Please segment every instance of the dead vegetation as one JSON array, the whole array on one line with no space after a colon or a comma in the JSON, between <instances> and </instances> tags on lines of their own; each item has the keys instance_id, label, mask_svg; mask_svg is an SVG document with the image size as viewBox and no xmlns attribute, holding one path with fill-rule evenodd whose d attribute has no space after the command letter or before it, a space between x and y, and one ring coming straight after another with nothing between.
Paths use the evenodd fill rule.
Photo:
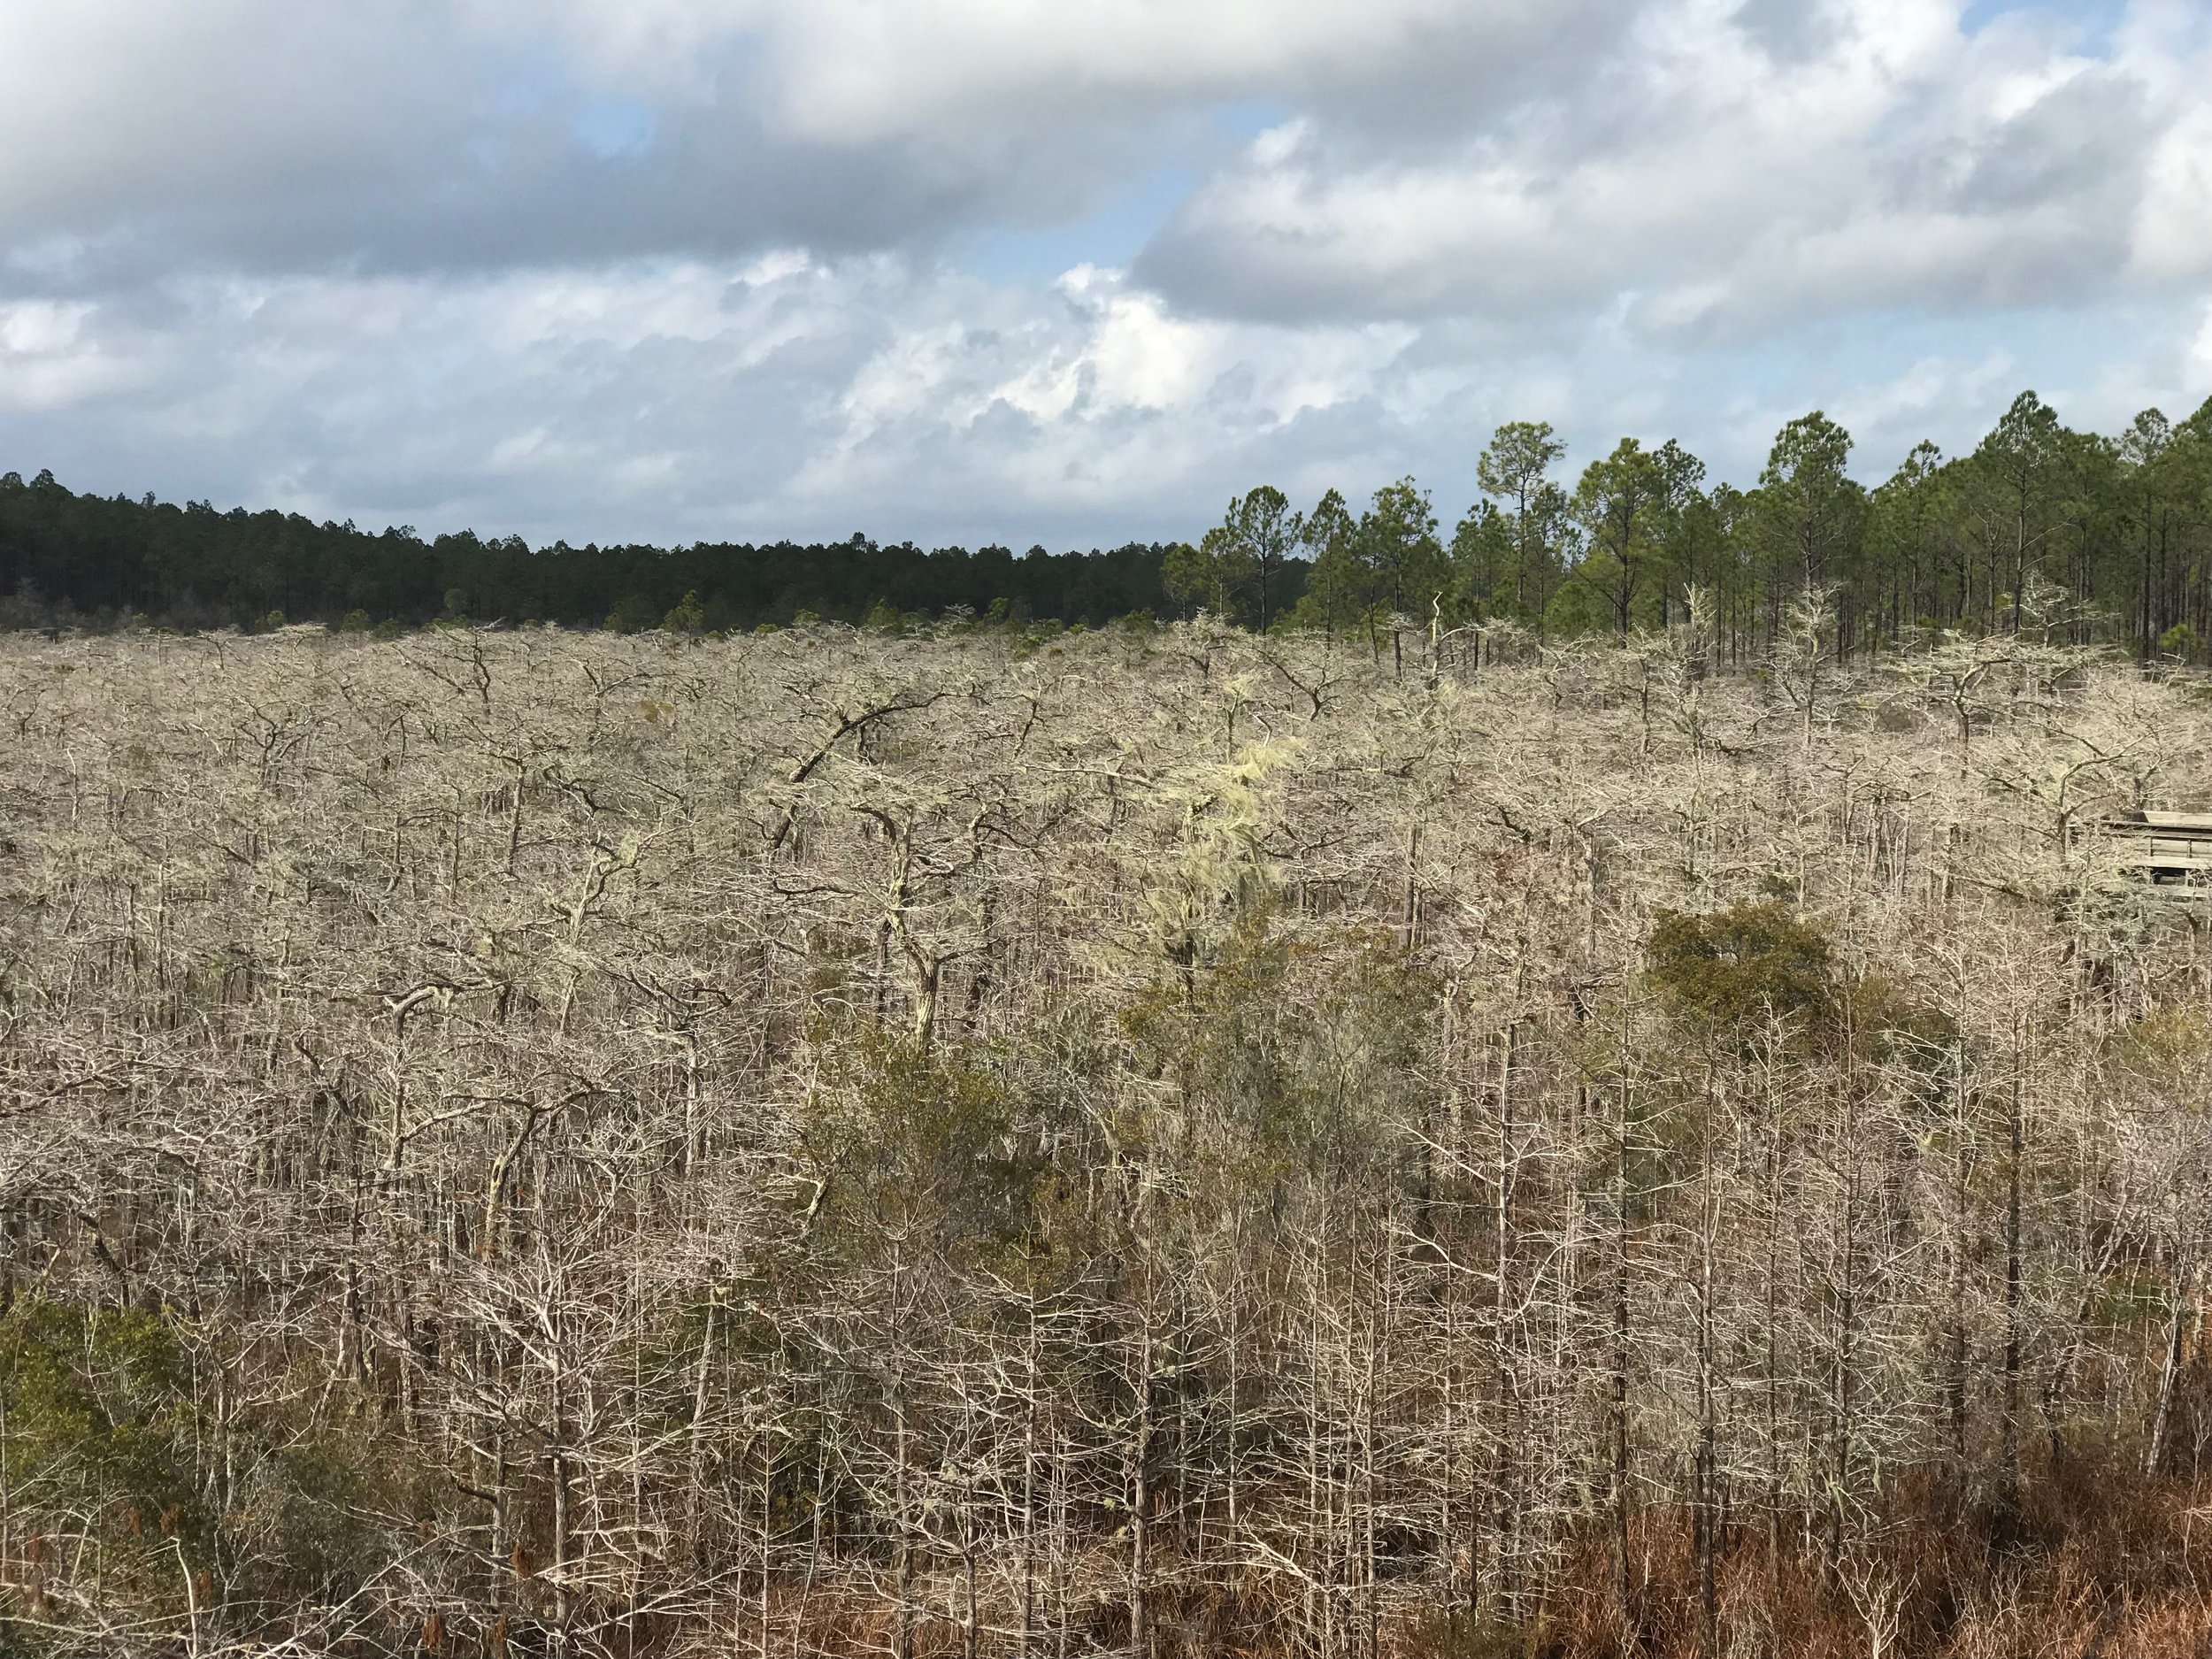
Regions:
<instances>
[{"instance_id":1,"label":"dead vegetation","mask_svg":"<svg viewBox=\"0 0 2212 1659\"><path fill-rule=\"evenodd\" d=\"M0 1647L33 1654L1024 1654L2159 1655L2202 1651L2212 1620L2202 1463L2212 1430L2204 1294L2212 1068L2204 903L2135 879L2105 814L2212 804L2212 708L2200 686L2015 635L1843 668L1814 624L1756 673L1712 672L1696 630L1544 651L1405 632L1402 657L1198 625L1031 639L959 625L902 637L826 628L713 642L454 628L412 638L11 639L0 644Z\"/></svg>"}]
</instances>

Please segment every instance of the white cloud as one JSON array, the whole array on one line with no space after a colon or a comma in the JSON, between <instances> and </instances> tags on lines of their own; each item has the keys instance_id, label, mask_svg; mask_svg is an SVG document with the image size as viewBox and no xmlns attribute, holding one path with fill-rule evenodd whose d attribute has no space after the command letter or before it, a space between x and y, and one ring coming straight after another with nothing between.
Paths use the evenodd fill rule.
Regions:
<instances>
[{"instance_id":1,"label":"white cloud","mask_svg":"<svg viewBox=\"0 0 2212 1659\"><path fill-rule=\"evenodd\" d=\"M359 0L342 7L303 7L286 0L73 0L17 9L0 80L0 241L74 247L96 266L175 256L296 268L341 260L431 269L687 251L729 253L798 241L849 250L935 236L985 217L1039 223L1084 211L1137 168L1186 153L1221 103L1312 103L1353 122L1398 124L1483 95L1507 66L1580 65L1579 22L1594 42L1634 7L1625 0L1230 0L1195 8L1165 0Z\"/></svg>"},{"instance_id":2,"label":"white cloud","mask_svg":"<svg viewBox=\"0 0 2212 1659\"><path fill-rule=\"evenodd\" d=\"M2191 364L2197 385L2200 388L2212 388L2212 300L2208 300L2203 308L2202 324L2192 343L2190 350Z\"/></svg>"},{"instance_id":3,"label":"white cloud","mask_svg":"<svg viewBox=\"0 0 2212 1659\"><path fill-rule=\"evenodd\" d=\"M2024 8L1969 30L1959 0L370 0L335 9L276 0L74 0L16 6L0 65L0 466L54 465L69 482L292 504L319 514L604 537L847 533L1098 540L1177 533L1259 477L1308 493L1422 472L1452 503L1493 421L1546 417L1594 449L1627 426L1704 449L1720 476L1746 477L1778 420L1818 403L1848 413L1877 471L1924 432L1961 444L2028 380L2079 421L2125 419L2131 397L2193 407L2212 383L2212 17L2198 0L2132 0L2101 30ZM1149 213L1038 270L980 273L948 262L1001 233L1083 224L1134 192Z\"/></svg>"},{"instance_id":4,"label":"white cloud","mask_svg":"<svg viewBox=\"0 0 2212 1659\"><path fill-rule=\"evenodd\" d=\"M1255 439L1370 396L1412 335L1402 326L1361 326L1294 339L1269 327L1179 320L1112 271L1079 270L1053 289L995 288L941 269L884 257L826 264L792 256L724 266L687 260L450 279L311 276L169 282L154 305L21 303L0 309L0 346L13 395L0 403L0 444L82 485L220 494L320 515L616 538L843 534L860 519L890 533L1014 535L1106 515L1171 528L1192 502L1211 503L1216 469L1264 465ZM125 457L159 457L150 476L132 474Z\"/></svg>"},{"instance_id":5,"label":"white cloud","mask_svg":"<svg viewBox=\"0 0 2212 1659\"><path fill-rule=\"evenodd\" d=\"M2212 97L2201 106L2192 110L2161 134L2146 162L2146 188L2138 209L2131 237L2133 257L2139 273L2150 279L2187 279L2212 269Z\"/></svg>"},{"instance_id":6,"label":"white cloud","mask_svg":"<svg viewBox=\"0 0 2212 1659\"><path fill-rule=\"evenodd\" d=\"M1050 0L933 0L925 4L884 4L881 0L797 0L753 8L780 128L844 143L905 136L935 142L1008 124L1064 123L1097 113L1249 97L1308 100L1388 124L1440 81L1469 97L1553 62L1582 63L1589 47L1636 13L1627 0L1097 0L1074 6Z\"/></svg>"},{"instance_id":7,"label":"white cloud","mask_svg":"<svg viewBox=\"0 0 2212 1659\"><path fill-rule=\"evenodd\" d=\"M1415 331L1399 325L1301 331L1171 317L1156 296L1129 288L1122 273L1085 266L1066 274L1049 294L967 296L963 313L989 319L895 329L854 375L823 444L788 487L795 503L853 498L923 475L949 488L947 508L964 492L1048 518L1065 508L1112 511L1133 495L1177 503L1210 500L1225 464L1263 465L1265 442L1309 415L1354 407L1390 384Z\"/></svg>"},{"instance_id":8,"label":"white cloud","mask_svg":"<svg viewBox=\"0 0 2212 1659\"><path fill-rule=\"evenodd\" d=\"M37 416L130 388L137 380L129 365L119 362L85 338L86 326L96 308L88 303L29 300L0 305L0 412Z\"/></svg>"},{"instance_id":9,"label":"white cloud","mask_svg":"<svg viewBox=\"0 0 2212 1659\"><path fill-rule=\"evenodd\" d=\"M1141 168L1181 154L1207 174L1141 270L1175 300L1227 314L1338 317L1601 306L1628 288L1655 297L1653 320L1731 312L1763 323L1853 306L2081 297L2109 281L2186 282L2212 266L2212 30L2180 0L2136 0L2103 58L2031 12L1962 33L1960 0L1230 0L1199 7L1149 0L468 0L442 9L390 0L306 12L282 0L80 0L26 9L0 68L0 234L12 260L59 258L91 280L192 260L286 271L354 265L445 270L689 254L735 257L781 244L849 251L915 244L964 227L1078 218ZM1201 138L1207 112L1226 103L1283 111L1236 159ZM619 145L578 137L611 98L641 100Z\"/></svg>"},{"instance_id":10,"label":"white cloud","mask_svg":"<svg viewBox=\"0 0 2212 1659\"><path fill-rule=\"evenodd\" d=\"M1824 42L1808 56L1778 56L1746 26L1744 12L1709 0L1656 0L1583 80L1418 150L1378 150L1321 125L1295 125L1253 145L1187 204L1140 268L1168 292L1213 309L1280 315L1592 312L1634 294L1629 314L1646 326L1718 333L1788 328L1809 320L1876 310L2086 303L2120 286L2193 280L2212 271L2212 60L2201 49L2130 35L2109 61L2085 54L2047 27L2013 18L1973 35L1960 29L1957 7L1933 0L1839 0L1824 8ZM2185 79L2171 73L2174 52L2193 49L2206 73Z\"/></svg>"},{"instance_id":11,"label":"white cloud","mask_svg":"<svg viewBox=\"0 0 2212 1659\"><path fill-rule=\"evenodd\" d=\"M15 358L65 351L74 342L93 308L88 303L34 300L0 307L0 352Z\"/></svg>"}]
</instances>

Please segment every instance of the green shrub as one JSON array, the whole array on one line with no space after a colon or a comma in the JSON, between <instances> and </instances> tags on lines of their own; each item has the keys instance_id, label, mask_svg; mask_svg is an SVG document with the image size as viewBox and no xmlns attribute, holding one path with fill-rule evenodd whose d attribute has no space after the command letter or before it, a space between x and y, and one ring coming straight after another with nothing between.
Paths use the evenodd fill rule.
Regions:
<instances>
[{"instance_id":1,"label":"green shrub","mask_svg":"<svg viewBox=\"0 0 2212 1659\"><path fill-rule=\"evenodd\" d=\"M833 1211L853 1210L889 1225L926 1228L954 1251L1008 1245L1026 1233L1032 1191L1044 1171L1034 1148L1019 1131L1007 1086L983 1063L984 1056L946 1045L928 1049L869 1032L833 1051L825 1074L838 1086L821 1092L808 1119L804 1139L808 1156L828 1184L827 1202Z\"/></svg>"},{"instance_id":2,"label":"green shrub","mask_svg":"<svg viewBox=\"0 0 2212 1659\"><path fill-rule=\"evenodd\" d=\"M680 603L666 613L660 626L670 634L695 638L705 631L705 611L696 591L686 592Z\"/></svg>"},{"instance_id":3,"label":"green shrub","mask_svg":"<svg viewBox=\"0 0 2212 1659\"><path fill-rule=\"evenodd\" d=\"M198 1575L224 1574L229 1588L279 1601L304 1594L330 1599L334 1586L358 1583L394 1553L389 1518L430 1512L396 1465L380 1470L375 1443L336 1433L303 1437L296 1423L232 1421L227 1463L237 1481L219 1502L206 1480L203 1453L217 1431L195 1398L193 1357L165 1318L151 1311L88 1308L26 1296L0 1316L0 1421L5 1427L7 1502L23 1525L61 1527L90 1517L106 1570L165 1586L178 1550ZM12 1654L4 1613L0 1612L0 1655Z\"/></svg>"},{"instance_id":4,"label":"green shrub","mask_svg":"<svg viewBox=\"0 0 2212 1659\"><path fill-rule=\"evenodd\" d=\"M1725 910L1700 917L1663 910L1653 932L1647 954L1651 979L1670 1008L1681 1018L1740 1041L1749 1039L1770 1020L1782 1021L1801 1038L1832 1028L1838 1009L1832 946L1824 932L1779 902L1737 902Z\"/></svg>"},{"instance_id":5,"label":"green shrub","mask_svg":"<svg viewBox=\"0 0 2212 1659\"><path fill-rule=\"evenodd\" d=\"M19 1301L0 1321L0 1403L7 1424L11 1501L21 1505L104 1516L118 1539L175 1536L205 1546L209 1523L197 1501L191 1447L191 1361L170 1328L152 1312L82 1309L35 1297Z\"/></svg>"},{"instance_id":6,"label":"green shrub","mask_svg":"<svg viewBox=\"0 0 2212 1659\"><path fill-rule=\"evenodd\" d=\"M365 1475L350 1446L308 1444L273 1449L256 1461L242 1478L229 1520L234 1543L272 1590L314 1588L326 1593L334 1579L357 1579L373 1571L390 1543L372 1517L386 1495Z\"/></svg>"},{"instance_id":7,"label":"green shrub","mask_svg":"<svg viewBox=\"0 0 2212 1659\"><path fill-rule=\"evenodd\" d=\"M1910 990L1881 973L1870 972L1855 978L1843 992L1839 1005L1843 1022L1855 1047L1866 1057L1879 1062L1893 1062L1931 1080L1939 1075L1959 1040L1956 1024L1947 1014L1918 998Z\"/></svg>"}]
</instances>

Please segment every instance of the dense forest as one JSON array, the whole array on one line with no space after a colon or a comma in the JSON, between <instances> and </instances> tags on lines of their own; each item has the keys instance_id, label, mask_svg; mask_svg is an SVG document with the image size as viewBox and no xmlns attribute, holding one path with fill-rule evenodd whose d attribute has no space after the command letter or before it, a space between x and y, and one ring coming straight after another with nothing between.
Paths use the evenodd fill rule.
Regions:
<instances>
[{"instance_id":1,"label":"dense forest","mask_svg":"<svg viewBox=\"0 0 2212 1659\"><path fill-rule=\"evenodd\" d=\"M193 628L307 621L388 632L456 618L638 631L667 626L699 634L787 623L810 616L845 620L955 611L1097 623L1163 603L1159 572L1166 549L1133 544L1105 552L1052 554L1039 547L1018 557L1004 548L919 549L910 544L879 545L857 535L840 544L572 547L558 541L533 551L519 537L483 539L465 531L425 541L409 526L374 534L293 515L73 495L43 472L29 485L13 472L0 477L0 624L24 627L146 622Z\"/></svg>"},{"instance_id":2,"label":"dense forest","mask_svg":"<svg viewBox=\"0 0 2212 1659\"><path fill-rule=\"evenodd\" d=\"M2203 895L2144 880L2109 815L2212 805L2212 699L2200 671L2134 658L2057 574L2169 631L2202 604L2203 495L2181 495L2185 434L2148 457L2053 439L2116 492L2093 512L2031 480L2003 537L1962 540L1997 460L1931 468L1920 563L1894 553L1903 500L1780 463L1755 507L1695 498L1694 523L1762 525L1749 588L1628 575L1667 542L1634 518L1565 570L1545 484L1478 516L1451 568L1520 621L1422 626L1415 565L1390 603L1281 632L1187 623L808 625L722 639L454 625L379 641L319 629L9 635L0 662L0 1648L12 1655L1118 1655L1433 1659L1602 1655L2170 1659L2211 1645L2212 941ZM1263 497L1170 573L1260 595L1241 553L1284 519ZM1978 622L1894 652L1851 651L1893 615ZM1500 483L1541 479L1542 433L1517 430L1493 454ZM1623 555L1624 606L1553 631ZM1786 554L1792 580L1755 657L1732 667ZM143 521L34 488L47 523ZM1415 546L1430 533L1404 494L1378 506Z\"/></svg>"},{"instance_id":3,"label":"dense forest","mask_svg":"<svg viewBox=\"0 0 2212 1659\"><path fill-rule=\"evenodd\" d=\"M1193 541L1062 554L875 544L576 548L452 533L426 541L405 526L374 534L290 515L73 495L46 475L0 477L1 607L15 626L262 626L288 619L391 631L444 618L718 633L815 617L852 622L971 614L1096 625L1132 612L1187 618L1201 607L1256 629L1310 626L1380 640L1394 616L1555 640L1665 626L1682 616L1692 588L1711 595L1717 643L1732 660L1776 640L1790 598L1809 586L1832 590L1840 654L1893 647L1945 629L1989 634L2015 626L2017 597L2037 584L2062 588L2087 604L2076 631L2124 641L2138 657L2201 658L2212 636L2212 403L2179 424L2147 410L2117 437L2072 431L2033 393L2024 393L1970 453L1951 458L1924 442L1871 488L1853 475L1851 436L1819 412L1787 423L1751 488L1708 481L1704 465L1677 443L1624 439L1570 482L1555 476L1565 448L1544 423L1508 423L1477 457L1478 499L1447 534L1430 495L1410 479L1383 488L1358 511L1333 490L1303 511L1270 485L1233 501L1222 522Z\"/></svg>"}]
</instances>

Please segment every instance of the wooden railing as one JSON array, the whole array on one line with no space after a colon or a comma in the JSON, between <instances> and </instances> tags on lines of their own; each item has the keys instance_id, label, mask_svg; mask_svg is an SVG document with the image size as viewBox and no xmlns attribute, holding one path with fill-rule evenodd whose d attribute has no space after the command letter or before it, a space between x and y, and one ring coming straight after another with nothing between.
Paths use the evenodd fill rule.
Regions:
<instances>
[{"instance_id":1,"label":"wooden railing","mask_svg":"<svg viewBox=\"0 0 2212 1659\"><path fill-rule=\"evenodd\" d=\"M2104 821L2103 831L2119 843L2124 858L2157 882L2212 883L2212 813L2139 810L2115 814Z\"/></svg>"}]
</instances>

